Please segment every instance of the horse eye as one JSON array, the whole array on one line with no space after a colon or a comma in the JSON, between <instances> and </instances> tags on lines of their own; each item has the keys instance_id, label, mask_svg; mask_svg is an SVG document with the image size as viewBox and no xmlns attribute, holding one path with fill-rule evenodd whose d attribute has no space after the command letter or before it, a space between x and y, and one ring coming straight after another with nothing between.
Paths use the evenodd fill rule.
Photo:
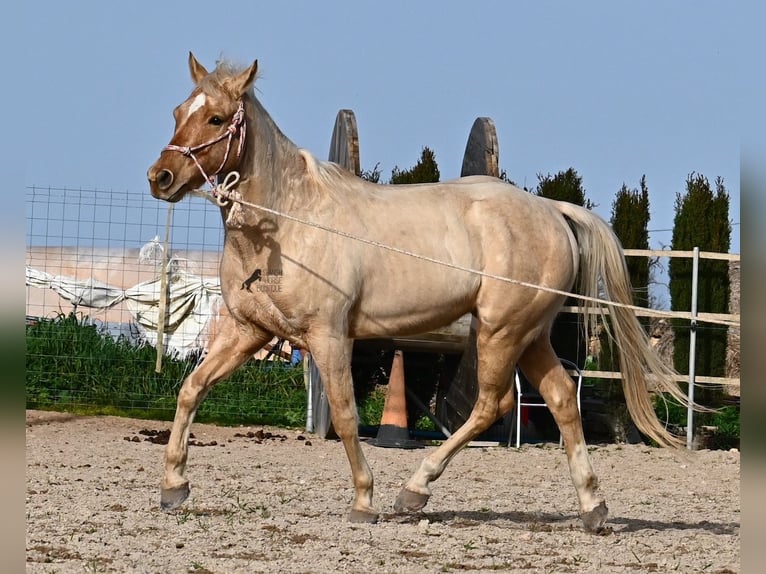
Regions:
<instances>
[{"instance_id":1,"label":"horse eye","mask_svg":"<svg viewBox=\"0 0 766 574\"><path fill-rule=\"evenodd\" d=\"M209 120L209 124L217 126L222 124L223 120L218 116L212 116Z\"/></svg>"}]
</instances>

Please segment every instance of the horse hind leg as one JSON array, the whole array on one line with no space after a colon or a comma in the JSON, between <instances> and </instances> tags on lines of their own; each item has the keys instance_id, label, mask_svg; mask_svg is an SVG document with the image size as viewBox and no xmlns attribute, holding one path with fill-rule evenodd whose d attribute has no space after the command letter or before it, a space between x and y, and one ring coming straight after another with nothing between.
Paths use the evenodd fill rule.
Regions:
<instances>
[{"instance_id":1,"label":"horse hind leg","mask_svg":"<svg viewBox=\"0 0 766 574\"><path fill-rule=\"evenodd\" d=\"M470 416L462 426L438 448L423 459L418 469L401 490L394 505L396 512L415 512L421 510L427 503L431 495L430 483L439 478L452 458L466 445L482 433L501 416L513 408L515 402L513 394L509 392L513 368L518 350L520 346L506 334L490 333L480 325L477 335L477 367L478 395Z\"/></svg>"},{"instance_id":2,"label":"horse hind leg","mask_svg":"<svg viewBox=\"0 0 766 574\"><path fill-rule=\"evenodd\" d=\"M604 500L597 495L598 481L589 459L584 438L580 414L577 405L576 389L555 353L546 335L530 345L520 357L519 364L527 379L541 393L561 432L566 452L571 476L578 498L581 517L586 531L598 532L606 522L608 511Z\"/></svg>"},{"instance_id":3,"label":"horse hind leg","mask_svg":"<svg viewBox=\"0 0 766 574\"><path fill-rule=\"evenodd\" d=\"M191 425L200 403L215 384L231 374L272 338L272 335L256 327L245 327L238 324L231 317L226 316L208 353L202 362L185 380L178 394L176 411L170 435L165 452L165 468L161 488L161 508L167 511L178 507L186 500L190 491L189 482L184 476L188 455L188 445Z\"/></svg>"}]
</instances>

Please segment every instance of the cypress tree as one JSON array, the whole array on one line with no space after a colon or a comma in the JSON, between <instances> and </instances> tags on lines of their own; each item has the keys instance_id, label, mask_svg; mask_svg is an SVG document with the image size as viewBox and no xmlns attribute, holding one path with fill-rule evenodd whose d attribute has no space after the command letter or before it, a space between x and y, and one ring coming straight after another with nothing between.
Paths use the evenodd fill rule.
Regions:
<instances>
[{"instance_id":1,"label":"cypress tree","mask_svg":"<svg viewBox=\"0 0 766 574\"><path fill-rule=\"evenodd\" d=\"M645 175L640 179L640 189L629 189L624 182L612 204L610 223L624 249L649 249L648 224L650 219L648 190ZM618 439L627 440L631 421L625 402L621 381L617 380L600 381L599 388L600 392L607 404L607 408L613 417L614 431ZM650 271L649 259L644 257L627 257L626 261L633 290L633 304L647 308L649 303L648 290ZM598 359L598 366L600 370L619 371L619 349L613 345L605 330L600 335L600 351ZM650 322L646 316L639 319L646 330Z\"/></svg>"},{"instance_id":2,"label":"cypress tree","mask_svg":"<svg viewBox=\"0 0 766 574\"><path fill-rule=\"evenodd\" d=\"M555 320L552 330L551 339L554 349L559 357L567 359L582 367L585 363L587 343L584 339L582 328L578 317L570 313L561 313ZM585 190L582 185L582 177L571 167L564 171L560 171L553 176L538 174L538 183L534 193L539 196L560 201L565 201L591 209L594 205L585 197ZM569 297L564 305L571 306L576 306L580 304L579 300Z\"/></svg>"},{"instance_id":3,"label":"cypress tree","mask_svg":"<svg viewBox=\"0 0 766 574\"><path fill-rule=\"evenodd\" d=\"M615 233L625 249L649 249L648 230L648 224L650 219L648 190L645 175L640 179L640 190L635 189L631 190L624 184L618 192L612 205L612 210L610 222ZM648 289L650 272L650 263L648 258L642 257L628 257L627 262L631 284L633 288L633 296L634 304L643 307L648 307L649 301Z\"/></svg>"},{"instance_id":4,"label":"cypress tree","mask_svg":"<svg viewBox=\"0 0 766 574\"><path fill-rule=\"evenodd\" d=\"M594 206L585 196L585 191L582 185L582 177L571 167L565 171L561 171L552 176L548 174L544 176L538 173L538 183L535 193L540 196L560 201L565 201L579 205L590 209Z\"/></svg>"},{"instance_id":5,"label":"cypress tree","mask_svg":"<svg viewBox=\"0 0 766 574\"><path fill-rule=\"evenodd\" d=\"M420 158L414 167L406 170L400 170L397 165L392 171L390 184L405 184L424 183L439 182L440 174L434 153L429 147L423 147Z\"/></svg>"},{"instance_id":6,"label":"cypress tree","mask_svg":"<svg viewBox=\"0 0 766 574\"><path fill-rule=\"evenodd\" d=\"M650 217L648 191L645 176L641 176L640 189L630 189L624 183L617 193L613 202L610 223L624 249L649 249L648 226ZM642 257L627 257L626 261L633 293L633 304L644 307L649 307L648 287L650 274L650 259ZM601 335L601 350L599 358L599 367L603 370L619 370L618 354L604 331ZM649 319L644 317L639 319L646 330L649 326Z\"/></svg>"},{"instance_id":7,"label":"cypress tree","mask_svg":"<svg viewBox=\"0 0 766 574\"><path fill-rule=\"evenodd\" d=\"M702 251L721 252L729 252L731 236L731 224L729 218L729 196L720 177L716 179L714 193L706 177L692 172L686 180L686 193L676 195L674 228L671 246L673 250L691 250L696 246ZM727 313L730 287L727 261L699 259L697 312ZM724 376L727 335L726 329L720 326L703 323L697 323L695 371L699 375ZM688 312L691 308L692 274L693 264L691 258L671 258L669 266L671 310ZM676 318L673 322L675 333L674 356L675 368L682 373L688 373L689 359L690 325L688 321ZM721 394L723 389L703 389L695 396L702 402L713 403Z\"/></svg>"}]
</instances>

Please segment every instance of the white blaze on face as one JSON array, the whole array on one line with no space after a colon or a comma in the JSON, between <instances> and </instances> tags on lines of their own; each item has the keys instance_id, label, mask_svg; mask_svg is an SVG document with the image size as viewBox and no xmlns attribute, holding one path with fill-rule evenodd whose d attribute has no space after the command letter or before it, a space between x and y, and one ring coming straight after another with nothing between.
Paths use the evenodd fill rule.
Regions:
<instances>
[{"instance_id":1,"label":"white blaze on face","mask_svg":"<svg viewBox=\"0 0 766 574\"><path fill-rule=\"evenodd\" d=\"M204 93L199 93L191 102L188 109L187 119L196 111L205 105L206 101L206 97Z\"/></svg>"}]
</instances>

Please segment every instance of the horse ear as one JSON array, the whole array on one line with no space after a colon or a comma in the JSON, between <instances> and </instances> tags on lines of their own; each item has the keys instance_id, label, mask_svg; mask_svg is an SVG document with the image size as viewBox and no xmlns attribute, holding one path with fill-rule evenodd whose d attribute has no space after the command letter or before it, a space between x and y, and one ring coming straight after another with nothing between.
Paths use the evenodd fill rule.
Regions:
<instances>
[{"instance_id":1,"label":"horse ear","mask_svg":"<svg viewBox=\"0 0 766 574\"><path fill-rule=\"evenodd\" d=\"M242 97L251 87L257 75L258 62L256 59L251 66L250 66L233 79L231 86L232 92L238 97Z\"/></svg>"},{"instance_id":2,"label":"horse ear","mask_svg":"<svg viewBox=\"0 0 766 574\"><path fill-rule=\"evenodd\" d=\"M190 50L188 60L191 77L196 86L198 85L203 78L208 75L207 69L201 64L197 60L194 56Z\"/></svg>"}]
</instances>

